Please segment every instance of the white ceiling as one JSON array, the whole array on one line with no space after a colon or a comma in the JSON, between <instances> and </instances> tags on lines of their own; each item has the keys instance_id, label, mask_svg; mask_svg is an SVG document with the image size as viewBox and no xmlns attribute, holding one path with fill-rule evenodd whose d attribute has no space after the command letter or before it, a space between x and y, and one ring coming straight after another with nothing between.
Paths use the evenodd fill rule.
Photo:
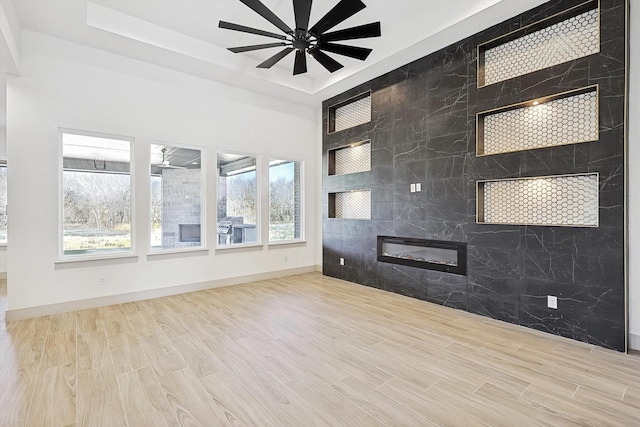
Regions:
<instances>
[{"instance_id":1,"label":"white ceiling","mask_svg":"<svg viewBox=\"0 0 640 427\"><path fill-rule=\"evenodd\" d=\"M366 8L337 26L334 30L381 21L382 37L350 41L343 43L372 48L373 52L366 61L330 54L346 67L331 74L312 58L308 59L308 73L292 76L294 54L290 55L271 69L256 69L256 65L278 52L278 48L235 54L225 49L229 47L275 42L274 39L217 28L218 21L223 20L272 32L280 32L277 28L237 0L13 0L22 27L45 34L218 81L312 105L351 87L427 54L482 29L543 3L548 0L364 0ZM292 0L262 0L264 4L290 26L294 26ZM312 5L311 26L336 4L339 0L315 0Z\"/></svg>"}]
</instances>

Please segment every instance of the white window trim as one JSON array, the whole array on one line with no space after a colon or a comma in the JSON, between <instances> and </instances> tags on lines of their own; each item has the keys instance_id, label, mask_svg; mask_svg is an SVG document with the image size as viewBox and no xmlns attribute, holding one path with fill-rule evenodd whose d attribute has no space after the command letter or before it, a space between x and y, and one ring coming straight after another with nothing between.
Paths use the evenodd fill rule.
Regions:
<instances>
[{"instance_id":1,"label":"white window trim","mask_svg":"<svg viewBox=\"0 0 640 427\"><path fill-rule=\"evenodd\" d=\"M133 137L67 128L59 127L58 132L58 199L58 259L55 264L78 261L87 261L137 257L136 252L135 230L136 218L135 199L136 201L135 186L135 138ZM130 167L129 171L130 183L131 223L130 227L131 241L131 248L127 251L121 251L107 252L93 255L89 254L69 255L64 255L64 203L63 196L64 192L63 183L63 134L72 134L93 137L122 140L130 142Z\"/></svg>"}]
</instances>

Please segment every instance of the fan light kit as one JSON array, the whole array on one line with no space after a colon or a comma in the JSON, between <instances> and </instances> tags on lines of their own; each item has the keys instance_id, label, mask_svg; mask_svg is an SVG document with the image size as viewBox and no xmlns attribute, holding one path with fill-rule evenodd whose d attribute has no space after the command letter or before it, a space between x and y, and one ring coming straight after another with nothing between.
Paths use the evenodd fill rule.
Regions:
<instances>
[{"instance_id":1,"label":"fan light kit","mask_svg":"<svg viewBox=\"0 0 640 427\"><path fill-rule=\"evenodd\" d=\"M220 28L264 36L282 40L280 42L228 48L235 53L246 52L277 47L285 48L256 67L269 69L292 52L296 52L293 73L295 75L307 72L306 52L332 73L344 67L341 64L329 56L324 51L362 60L366 59L373 49L333 43L339 41L376 37L381 36L380 22L373 23L331 32L326 32L363 9L367 6L361 0L342 0L313 26L309 28L312 0L293 0L296 29L292 29L279 18L266 6L259 0L239 0L282 31L284 35L222 21L218 22Z\"/></svg>"}]
</instances>

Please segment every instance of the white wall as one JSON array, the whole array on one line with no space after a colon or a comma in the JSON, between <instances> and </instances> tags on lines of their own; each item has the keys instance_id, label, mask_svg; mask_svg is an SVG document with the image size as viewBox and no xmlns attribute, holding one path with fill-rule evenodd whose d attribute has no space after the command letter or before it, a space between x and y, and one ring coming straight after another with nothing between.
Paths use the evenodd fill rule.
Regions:
<instances>
[{"instance_id":1,"label":"white wall","mask_svg":"<svg viewBox=\"0 0 640 427\"><path fill-rule=\"evenodd\" d=\"M0 160L6 160L7 152L7 148L6 129L5 125L6 121L6 75L0 73ZM7 265L7 260L6 245L0 246L0 278L6 277Z\"/></svg>"},{"instance_id":2,"label":"white wall","mask_svg":"<svg viewBox=\"0 0 640 427\"><path fill-rule=\"evenodd\" d=\"M316 110L248 92L56 39L25 30L22 35L21 76L9 80L7 117L9 172L9 215L11 219L8 252L8 311L60 303L282 270L309 267L315 268L317 257L317 166ZM137 259L103 262L57 264L59 249L59 168L60 148L58 133L59 127L134 137L134 160L135 240ZM304 160L306 245L224 251L215 251L216 150L230 150L257 153L262 156L262 206L267 207L266 167L270 156ZM147 258L149 242L148 222L149 190L148 164L150 144L152 140L205 146L206 195L209 254ZM107 286L98 286L98 276L107 276ZM265 225L268 212L265 208L260 215ZM268 234L263 227L263 242Z\"/></svg>"},{"instance_id":3,"label":"white wall","mask_svg":"<svg viewBox=\"0 0 640 427\"><path fill-rule=\"evenodd\" d=\"M630 78L629 85L629 134L628 142L629 176L629 268L629 321L630 347L640 351L640 191L638 187L640 183L640 44L636 42L640 39L640 4L632 1L630 12L630 57L629 74Z\"/></svg>"},{"instance_id":4,"label":"white wall","mask_svg":"<svg viewBox=\"0 0 640 427\"><path fill-rule=\"evenodd\" d=\"M18 74L20 65L20 54L19 50L20 42L20 26L19 19L12 1L6 0L0 0L0 73L7 73Z\"/></svg>"}]
</instances>

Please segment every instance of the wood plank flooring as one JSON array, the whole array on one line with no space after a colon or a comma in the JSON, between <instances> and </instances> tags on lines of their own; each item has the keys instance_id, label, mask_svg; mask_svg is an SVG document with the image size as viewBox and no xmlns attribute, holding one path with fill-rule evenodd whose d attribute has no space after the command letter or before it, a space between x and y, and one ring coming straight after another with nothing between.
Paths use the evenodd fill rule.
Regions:
<instances>
[{"instance_id":1,"label":"wood plank flooring","mask_svg":"<svg viewBox=\"0 0 640 427\"><path fill-rule=\"evenodd\" d=\"M5 325L6 282L0 282L0 426L90 426L113 425L146 426L448 426L489 425L493 426L566 425L621 426L640 425L640 358L637 354L625 355L443 307L314 274L302 275L14 322Z\"/></svg>"}]
</instances>

